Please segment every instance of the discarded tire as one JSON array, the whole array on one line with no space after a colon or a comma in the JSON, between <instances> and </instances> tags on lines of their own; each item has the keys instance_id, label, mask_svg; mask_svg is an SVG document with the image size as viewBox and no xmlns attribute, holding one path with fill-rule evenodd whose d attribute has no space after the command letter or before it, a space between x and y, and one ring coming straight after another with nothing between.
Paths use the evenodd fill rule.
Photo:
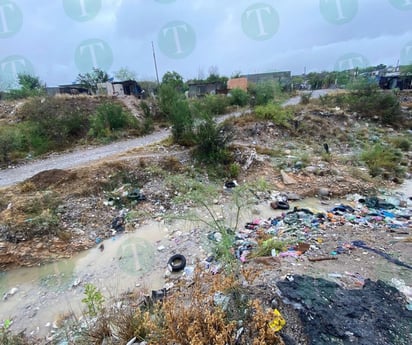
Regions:
<instances>
[{"instance_id":1,"label":"discarded tire","mask_svg":"<svg viewBox=\"0 0 412 345\"><path fill-rule=\"evenodd\" d=\"M271 205L272 209L275 209L288 210L290 207L288 202L286 201L274 201L270 203L270 207Z\"/></svg>"},{"instance_id":2,"label":"discarded tire","mask_svg":"<svg viewBox=\"0 0 412 345\"><path fill-rule=\"evenodd\" d=\"M288 202L284 201L283 201L278 201L277 204L278 209L287 210L291 207L289 205Z\"/></svg>"},{"instance_id":3,"label":"discarded tire","mask_svg":"<svg viewBox=\"0 0 412 345\"><path fill-rule=\"evenodd\" d=\"M168 261L168 265L169 269L173 272L177 272L182 270L185 268L186 264L186 259L183 255L179 254L177 254L170 257L170 259Z\"/></svg>"}]
</instances>

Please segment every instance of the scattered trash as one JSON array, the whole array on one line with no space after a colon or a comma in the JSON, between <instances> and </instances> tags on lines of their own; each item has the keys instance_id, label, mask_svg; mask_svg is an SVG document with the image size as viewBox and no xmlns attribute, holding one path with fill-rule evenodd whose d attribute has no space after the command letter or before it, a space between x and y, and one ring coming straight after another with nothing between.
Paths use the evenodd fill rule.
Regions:
<instances>
[{"instance_id":1,"label":"scattered trash","mask_svg":"<svg viewBox=\"0 0 412 345\"><path fill-rule=\"evenodd\" d=\"M134 189L133 191L127 194L127 198L131 200L140 201L144 201L146 200L146 196L138 189Z\"/></svg>"},{"instance_id":2,"label":"scattered trash","mask_svg":"<svg viewBox=\"0 0 412 345\"><path fill-rule=\"evenodd\" d=\"M229 181L225 182L224 187L224 189L230 189L234 188L238 186L238 184L236 180L231 180L233 181Z\"/></svg>"},{"instance_id":3,"label":"scattered trash","mask_svg":"<svg viewBox=\"0 0 412 345\"><path fill-rule=\"evenodd\" d=\"M115 230L117 232L121 232L125 231L125 220L124 216L116 216L112 221L111 225L111 229Z\"/></svg>"},{"instance_id":4,"label":"scattered trash","mask_svg":"<svg viewBox=\"0 0 412 345\"><path fill-rule=\"evenodd\" d=\"M11 289L3 295L3 300L7 300L8 298L9 297L14 295L20 290L16 287L14 287Z\"/></svg>"},{"instance_id":5,"label":"scattered trash","mask_svg":"<svg viewBox=\"0 0 412 345\"><path fill-rule=\"evenodd\" d=\"M214 304L217 306L221 307L223 311L226 311L228 307L230 300L230 298L222 293L220 292L216 292L214 295Z\"/></svg>"},{"instance_id":6,"label":"scattered trash","mask_svg":"<svg viewBox=\"0 0 412 345\"><path fill-rule=\"evenodd\" d=\"M335 256L324 256L322 257L309 257L308 260L312 262L324 261L331 260L335 260L339 259Z\"/></svg>"},{"instance_id":7,"label":"scattered trash","mask_svg":"<svg viewBox=\"0 0 412 345\"><path fill-rule=\"evenodd\" d=\"M286 323L286 321L282 316L278 309L274 309L273 314L274 312L274 320L269 323L269 327L275 331L276 332L280 331L285 325Z\"/></svg>"}]
</instances>

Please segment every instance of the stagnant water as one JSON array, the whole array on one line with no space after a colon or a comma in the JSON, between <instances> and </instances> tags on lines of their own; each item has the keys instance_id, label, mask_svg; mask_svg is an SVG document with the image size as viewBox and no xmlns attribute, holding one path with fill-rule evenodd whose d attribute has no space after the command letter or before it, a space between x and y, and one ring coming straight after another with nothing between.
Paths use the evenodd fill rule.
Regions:
<instances>
[{"instance_id":1,"label":"stagnant water","mask_svg":"<svg viewBox=\"0 0 412 345\"><path fill-rule=\"evenodd\" d=\"M178 221L168 224L153 221L141 227L135 232L117 236L103 242L105 250L101 251L97 247L77 255L70 259L36 267L16 269L12 271L0 273L0 296L7 295L10 291L15 293L0 301L0 324L6 320L13 320L12 331L25 330L27 334L33 333L39 336L43 336L49 333L55 321L70 312L80 316L84 307L81 301L84 297L83 290L84 283L92 283L106 296L118 296L123 292L134 289L137 285L147 291L159 289L164 286L164 275L166 268L166 262L158 260L160 254L158 247L168 245L168 235L171 228L177 229L187 233L197 225L193 222L185 221ZM326 209L338 200L332 201L328 205L321 205L318 199L310 198L294 204L300 206ZM264 205L254 207L260 212L259 217L266 218L274 215L274 211ZM400 190L408 197L412 196L412 180L408 180ZM249 210L242 221L250 220L252 210Z\"/></svg>"}]
</instances>

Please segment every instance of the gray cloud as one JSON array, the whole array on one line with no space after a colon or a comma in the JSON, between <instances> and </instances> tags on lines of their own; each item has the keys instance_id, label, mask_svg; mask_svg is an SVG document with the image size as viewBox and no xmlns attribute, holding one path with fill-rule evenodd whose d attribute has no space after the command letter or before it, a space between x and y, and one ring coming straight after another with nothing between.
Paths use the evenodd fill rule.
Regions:
<instances>
[{"instance_id":1,"label":"gray cloud","mask_svg":"<svg viewBox=\"0 0 412 345\"><path fill-rule=\"evenodd\" d=\"M155 79L151 47L154 42L161 75L168 70L176 70L186 78L197 77L200 68L206 76L210 66L217 66L221 74L230 75L234 72L262 72L270 70L290 70L294 73L302 73L305 65L308 71L332 70L338 59L348 53L359 53L372 64L396 64L405 45L412 40L412 10L401 10L392 5L390 0L359 0L356 15L345 24L333 23L334 17L345 16L351 13L352 8L346 7L349 2L338 0L321 0L327 2L327 20L320 10L320 0L230 0L226 1L210 0L178 0L168 3L163 3L153 0L101 0L101 8L97 15L87 21L76 20L64 10L63 0L37 2L30 0L8 0L20 8L23 15L23 24L20 30L9 37L2 37L0 31L0 62L9 56L20 55L32 62L36 74L49 85L54 85L73 82L79 72L75 59L76 48L83 41L96 38L108 43L113 53L113 62L109 70L110 74L122 67L127 67L134 71L142 78ZM279 29L272 37L250 37L243 32L241 18L247 7L260 3L271 5L279 16ZM269 11L261 10L250 15L248 25L254 26L258 35L271 26ZM194 46L182 28L170 29L159 39L159 32L167 24L174 21L186 22L195 32L196 38ZM75 5L83 1L83 10L90 9L91 2L100 0L72 0ZM170 51L183 52L186 48L188 53L174 56ZM4 12L9 20L13 19L9 12ZM165 44L169 46L169 53L165 52ZM0 78L6 73L0 69Z\"/></svg>"}]
</instances>

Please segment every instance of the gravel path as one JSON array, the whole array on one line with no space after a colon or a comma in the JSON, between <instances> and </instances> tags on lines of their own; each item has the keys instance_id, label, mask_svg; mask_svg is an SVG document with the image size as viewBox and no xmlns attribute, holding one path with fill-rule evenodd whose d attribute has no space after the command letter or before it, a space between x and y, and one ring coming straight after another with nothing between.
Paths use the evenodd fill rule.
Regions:
<instances>
[{"instance_id":1,"label":"gravel path","mask_svg":"<svg viewBox=\"0 0 412 345\"><path fill-rule=\"evenodd\" d=\"M83 148L72 152L59 155L55 155L50 157L32 162L15 168L11 168L0 171L0 187L12 185L25 180L33 176L42 171L53 169L67 169L81 166L128 150L145 146L159 142L170 136L170 130L162 130L146 136L124 141L116 142L108 145L86 149Z\"/></svg>"},{"instance_id":2,"label":"gravel path","mask_svg":"<svg viewBox=\"0 0 412 345\"><path fill-rule=\"evenodd\" d=\"M121 153L129 150L146 146L157 143L169 137L172 133L168 128L143 137L129 140L112 143L108 145L86 149L82 148L69 153L59 154L54 154L47 158L38 160L16 167L0 170L0 187L6 187L23 181L33 176L42 171L54 169L68 169L86 165L89 163ZM239 111L220 116L217 120L219 123L230 117L237 117L249 112L249 109L244 111Z\"/></svg>"}]
</instances>

